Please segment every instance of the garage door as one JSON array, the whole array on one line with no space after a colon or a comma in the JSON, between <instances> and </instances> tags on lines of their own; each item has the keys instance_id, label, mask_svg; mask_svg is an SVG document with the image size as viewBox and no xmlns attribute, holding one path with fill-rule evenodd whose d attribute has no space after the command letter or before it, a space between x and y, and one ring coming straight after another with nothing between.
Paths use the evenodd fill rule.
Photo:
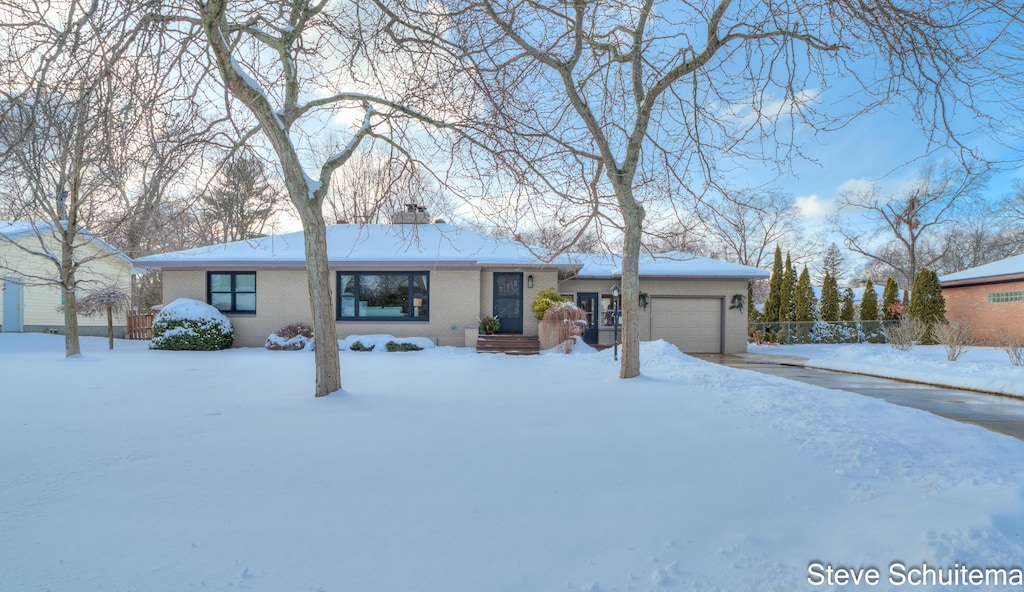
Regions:
<instances>
[{"instance_id":1,"label":"garage door","mask_svg":"<svg viewBox=\"0 0 1024 592\"><path fill-rule=\"evenodd\" d=\"M652 312L652 327L651 334L653 340L662 339L677 346L685 353L722 353L722 300L717 298L653 298L651 302Z\"/></svg>"}]
</instances>

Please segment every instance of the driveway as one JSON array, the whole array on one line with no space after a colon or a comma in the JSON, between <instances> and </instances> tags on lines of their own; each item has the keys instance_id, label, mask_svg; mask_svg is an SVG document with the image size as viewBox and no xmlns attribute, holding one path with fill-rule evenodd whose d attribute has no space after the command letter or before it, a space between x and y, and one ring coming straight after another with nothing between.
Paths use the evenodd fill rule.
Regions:
<instances>
[{"instance_id":1,"label":"driveway","mask_svg":"<svg viewBox=\"0 0 1024 592\"><path fill-rule=\"evenodd\" d=\"M936 387L881 378L803 367L804 359L793 356L772 356L753 354L707 354L693 356L712 362L735 368L746 369L832 389L847 391L930 412L934 414L961 422L974 424L1024 440L1024 400L956 389Z\"/></svg>"}]
</instances>

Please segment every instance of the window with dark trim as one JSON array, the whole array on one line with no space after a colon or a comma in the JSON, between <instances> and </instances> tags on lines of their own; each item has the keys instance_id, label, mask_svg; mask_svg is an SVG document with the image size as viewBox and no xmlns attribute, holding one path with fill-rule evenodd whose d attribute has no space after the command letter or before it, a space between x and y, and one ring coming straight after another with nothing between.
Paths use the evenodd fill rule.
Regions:
<instances>
[{"instance_id":1,"label":"window with dark trim","mask_svg":"<svg viewBox=\"0 0 1024 592\"><path fill-rule=\"evenodd\" d=\"M222 312L227 313L256 314L256 272L208 272L208 303Z\"/></svg>"},{"instance_id":2,"label":"window with dark trim","mask_svg":"<svg viewBox=\"0 0 1024 592\"><path fill-rule=\"evenodd\" d=\"M337 320L350 320L401 321L429 320L429 272L337 272Z\"/></svg>"}]
</instances>

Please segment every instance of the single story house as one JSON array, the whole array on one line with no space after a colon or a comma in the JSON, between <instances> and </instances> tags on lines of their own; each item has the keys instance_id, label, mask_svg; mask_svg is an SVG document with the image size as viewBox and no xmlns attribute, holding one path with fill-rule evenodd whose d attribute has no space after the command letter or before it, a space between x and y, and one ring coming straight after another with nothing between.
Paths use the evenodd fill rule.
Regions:
<instances>
[{"instance_id":1,"label":"single story house","mask_svg":"<svg viewBox=\"0 0 1024 592\"><path fill-rule=\"evenodd\" d=\"M41 223L0 221L0 283L2 290L0 301L0 331L8 333L27 332L64 332L64 314L61 310L64 300L64 290L58 285L59 275L51 256L60 257L60 244L52 225ZM77 234L75 249L76 259L83 262L76 274L79 296L87 294L90 289L114 286L129 294L131 287L131 277L134 270L131 259L109 244L81 228ZM79 316L79 334L86 336L107 336L107 319L105 315ZM126 318L124 312L114 315L115 336L124 337Z\"/></svg>"},{"instance_id":2,"label":"single story house","mask_svg":"<svg viewBox=\"0 0 1024 592\"><path fill-rule=\"evenodd\" d=\"M949 321L957 320L971 324L976 339L988 343L996 342L1004 330L1024 336L1024 254L940 277L940 283L946 304L946 316Z\"/></svg>"},{"instance_id":3,"label":"single story house","mask_svg":"<svg viewBox=\"0 0 1024 592\"><path fill-rule=\"evenodd\" d=\"M591 254L562 256L546 262L523 245L445 224L402 224L376 225L339 224L327 227L328 254L339 336L386 333L400 337L429 337L440 345L473 346L480 317L498 315L503 333L538 335L538 322L530 308L540 290L553 289L571 297L587 312L590 323L585 339L591 343L612 344L614 332L611 287L619 282L621 265L616 256ZM164 303L182 296L211 303L228 315L235 325L235 345L261 347L269 334L290 323L311 322L302 232L293 233L140 258L135 265L162 271ZM729 353L746 351L746 283L770 275L763 270L678 253L643 257L640 268L643 314L641 328L643 340L664 339L691 353Z\"/></svg>"}]
</instances>

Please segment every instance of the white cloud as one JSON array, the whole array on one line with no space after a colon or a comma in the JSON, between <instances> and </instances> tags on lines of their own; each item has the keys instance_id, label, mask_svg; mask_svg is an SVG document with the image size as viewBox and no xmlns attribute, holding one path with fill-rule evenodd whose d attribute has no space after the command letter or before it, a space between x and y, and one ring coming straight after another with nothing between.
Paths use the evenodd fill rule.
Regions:
<instances>
[{"instance_id":1,"label":"white cloud","mask_svg":"<svg viewBox=\"0 0 1024 592\"><path fill-rule=\"evenodd\" d=\"M858 179L849 179L838 186L838 190L841 192L849 192L853 193L870 191L875 184L875 181L865 178Z\"/></svg>"},{"instance_id":2,"label":"white cloud","mask_svg":"<svg viewBox=\"0 0 1024 592\"><path fill-rule=\"evenodd\" d=\"M835 203L831 200L823 199L815 194L805 196L799 196L795 198L794 203L801 217L805 219L823 219L835 211Z\"/></svg>"}]
</instances>

